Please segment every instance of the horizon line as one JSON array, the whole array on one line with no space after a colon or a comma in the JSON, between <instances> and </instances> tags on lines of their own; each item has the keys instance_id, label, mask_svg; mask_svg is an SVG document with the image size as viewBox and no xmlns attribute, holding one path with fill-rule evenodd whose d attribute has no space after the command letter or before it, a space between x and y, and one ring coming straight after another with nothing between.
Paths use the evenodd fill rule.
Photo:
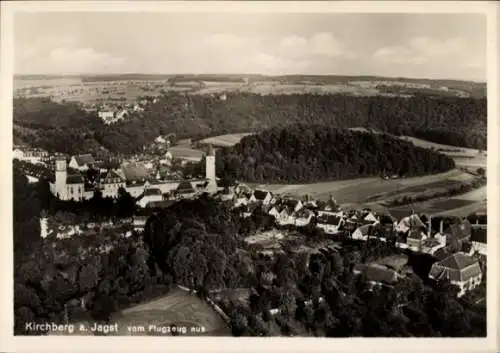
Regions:
<instances>
[{"instance_id":1,"label":"horizon line","mask_svg":"<svg viewBox=\"0 0 500 353\"><path fill-rule=\"evenodd\" d=\"M394 76L371 74L361 74L357 75L349 74L318 74L296 73L271 74L255 73L152 73L130 72L123 73L35 73L13 73L14 78L17 76L42 76L65 77L79 77L92 76L96 77L103 76L124 76L128 75L149 76L204 76L202 75L211 76L251 76L274 77L297 77L301 76L318 77L350 77L354 78L359 77L367 77L393 79L417 80L438 81L470 82L480 84L487 84L487 80L460 79L458 78L438 78L418 77L398 76Z\"/></svg>"}]
</instances>

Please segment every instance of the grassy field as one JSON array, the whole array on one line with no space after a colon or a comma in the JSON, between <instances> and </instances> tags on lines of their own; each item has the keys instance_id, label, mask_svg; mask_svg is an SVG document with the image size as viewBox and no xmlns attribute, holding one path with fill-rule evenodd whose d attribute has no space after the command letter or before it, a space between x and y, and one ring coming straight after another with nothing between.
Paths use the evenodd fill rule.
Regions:
<instances>
[{"instance_id":1,"label":"grassy field","mask_svg":"<svg viewBox=\"0 0 500 353\"><path fill-rule=\"evenodd\" d=\"M440 198L429 201L391 208L388 210L397 218L409 214L408 212L412 209L418 213L424 213L433 215L452 216L464 217L472 213L484 211L486 210L486 201L481 201L477 202L472 200L466 200L458 198Z\"/></svg>"},{"instance_id":2,"label":"grassy field","mask_svg":"<svg viewBox=\"0 0 500 353\"><path fill-rule=\"evenodd\" d=\"M223 334L230 335L229 329L221 317L206 303L196 296L179 289L175 289L167 295L158 299L129 308L121 312L111 319L112 322L117 322L120 329L120 335L148 335L148 329L149 325L165 326L174 324L179 327L184 326L188 327L188 335L190 327L203 327L206 334ZM135 333L129 332L129 327L141 327L145 327L146 332L139 332Z\"/></svg>"},{"instance_id":3,"label":"grassy field","mask_svg":"<svg viewBox=\"0 0 500 353\"><path fill-rule=\"evenodd\" d=\"M324 182L312 184L297 184L293 185L271 184L267 185L263 184L254 185L254 186L271 191L278 194L298 196L309 195L317 199L326 200L331 194L340 203L361 203L373 201L375 197L381 198L385 194L392 193L392 195L398 194L412 188L424 188L429 189L428 185L442 185L447 183L442 180L446 180L452 183L464 180L471 180L473 176L457 169L448 172L420 177L415 177L403 179L384 180L378 177L346 180L340 181Z\"/></svg>"},{"instance_id":4,"label":"grassy field","mask_svg":"<svg viewBox=\"0 0 500 353\"><path fill-rule=\"evenodd\" d=\"M216 136L208 138L205 139L200 141L200 143L205 144L211 144L215 147L230 147L236 145L242 138L246 136L251 135L251 133L237 133L233 134L229 134Z\"/></svg>"},{"instance_id":5,"label":"grassy field","mask_svg":"<svg viewBox=\"0 0 500 353\"><path fill-rule=\"evenodd\" d=\"M204 152L200 150L189 147L177 146L173 146L175 147L170 147L169 150L172 154L173 157L176 158L194 161L199 161L202 157Z\"/></svg>"}]
</instances>

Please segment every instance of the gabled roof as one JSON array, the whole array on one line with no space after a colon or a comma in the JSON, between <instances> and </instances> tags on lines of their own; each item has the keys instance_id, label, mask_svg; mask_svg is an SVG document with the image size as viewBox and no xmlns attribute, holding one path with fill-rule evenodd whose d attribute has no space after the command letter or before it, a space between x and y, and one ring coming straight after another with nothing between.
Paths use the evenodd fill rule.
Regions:
<instances>
[{"instance_id":1,"label":"gabled roof","mask_svg":"<svg viewBox=\"0 0 500 353\"><path fill-rule=\"evenodd\" d=\"M478 262L473 258L467 255L460 252L458 252L439 262L440 265L447 268L461 270Z\"/></svg>"},{"instance_id":2,"label":"gabled roof","mask_svg":"<svg viewBox=\"0 0 500 353\"><path fill-rule=\"evenodd\" d=\"M156 188L149 188L145 190L143 196L151 196L162 195L162 193L160 189Z\"/></svg>"},{"instance_id":3,"label":"gabled roof","mask_svg":"<svg viewBox=\"0 0 500 353\"><path fill-rule=\"evenodd\" d=\"M374 213L369 212L364 218L365 221L375 222L379 220L372 214Z\"/></svg>"},{"instance_id":4,"label":"gabled roof","mask_svg":"<svg viewBox=\"0 0 500 353\"><path fill-rule=\"evenodd\" d=\"M294 208L301 202L300 200L292 199L285 199L281 202L288 207Z\"/></svg>"},{"instance_id":5,"label":"gabled roof","mask_svg":"<svg viewBox=\"0 0 500 353\"><path fill-rule=\"evenodd\" d=\"M260 206L256 204L249 204L247 205L243 205L241 209L243 211L241 212L252 213Z\"/></svg>"},{"instance_id":6,"label":"gabled roof","mask_svg":"<svg viewBox=\"0 0 500 353\"><path fill-rule=\"evenodd\" d=\"M103 184L120 183L124 181L121 175L120 175L116 172L112 170L108 172L107 172L105 176L102 181Z\"/></svg>"},{"instance_id":7,"label":"gabled roof","mask_svg":"<svg viewBox=\"0 0 500 353\"><path fill-rule=\"evenodd\" d=\"M182 180L176 189L177 192L186 193L190 193L195 192L195 191L190 181L184 180L183 182Z\"/></svg>"},{"instance_id":8,"label":"gabled roof","mask_svg":"<svg viewBox=\"0 0 500 353\"><path fill-rule=\"evenodd\" d=\"M297 212L297 217L302 218L307 218L315 214L314 213L314 212L306 208L303 208Z\"/></svg>"},{"instance_id":9,"label":"gabled roof","mask_svg":"<svg viewBox=\"0 0 500 353\"><path fill-rule=\"evenodd\" d=\"M74 156L75 160L77 163L77 164L81 166L89 164L94 164L95 162L94 157L90 154L81 154L83 155L78 155Z\"/></svg>"},{"instance_id":10,"label":"gabled roof","mask_svg":"<svg viewBox=\"0 0 500 353\"><path fill-rule=\"evenodd\" d=\"M356 229L356 231L358 231L364 236L368 236L372 234L374 228L372 224L368 224L361 226Z\"/></svg>"},{"instance_id":11,"label":"gabled roof","mask_svg":"<svg viewBox=\"0 0 500 353\"><path fill-rule=\"evenodd\" d=\"M264 200L267 196L269 193L270 192L259 190L255 190L253 194L256 199L259 200Z\"/></svg>"},{"instance_id":12,"label":"gabled roof","mask_svg":"<svg viewBox=\"0 0 500 353\"><path fill-rule=\"evenodd\" d=\"M333 215L329 214L324 214L318 218L318 223L325 224L335 225L335 226L339 225L342 219L340 216Z\"/></svg>"},{"instance_id":13,"label":"gabled roof","mask_svg":"<svg viewBox=\"0 0 500 353\"><path fill-rule=\"evenodd\" d=\"M381 265L374 264L370 264L365 266L364 271L365 275L368 280L371 281L380 283L391 284L397 281L397 273L393 270Z\"/></svg>"},{"instance_id":14,"label":"gabled roof","mask_svg":"<svg viewBox=\"0 0 500 353\"><path fill-rule=\"evenodd\" d=\"M473 258L463 253L459 252L452 255L434 264L431 269L430 276L439 280L444 279L448 279L451 281L466 281L471 278L480 275L482 272L478 262Z\"/></svg>"},{"instance_id":15,"label":"gabled roof","mask_svg":"<svg viewBox=\"0 0 500 353\"><path fill-rule=\"evenodd\" d=\"M398 225L399 227L414 228L425 227L425 225L421 220L417 214L412 214L412 215L405 217L401 219Z\"/></svg>"},{"instance_id":16,"label":"gabled roof","mask_svg":"<svg viewBox=\"0 0 500 353\"><path fill-rule=\"evenodd\" d=\"M146 170L138 165L128 164L129 165L122 166L121 169L126 180L129 181L136 181L146 179L148 175Z\"/></svg>"}]
</instances>

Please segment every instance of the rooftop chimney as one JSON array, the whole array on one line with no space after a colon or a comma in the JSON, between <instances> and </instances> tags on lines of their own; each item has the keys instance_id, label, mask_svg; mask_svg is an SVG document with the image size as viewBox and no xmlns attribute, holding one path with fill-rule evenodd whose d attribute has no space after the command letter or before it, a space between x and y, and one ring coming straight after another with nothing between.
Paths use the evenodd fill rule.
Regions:
<instances>
[{"instance_id":1,"label":"rooftop chimney","mask_svg":"<svg viewBox=\"0 0 500 353\"><path fill-rule=\"evenodd\" d=\"M443 227L444 221L442 220L440 221L439 232L442 236L443 234Z\"/></svg>"},{"instance_id":2,"label":"rooftop chimney","mask_svg":"<svg viewBox=\"0 0 500 353\"><path fill-rule=\"evenodd\" d=\"M431 222L432 218L430 215L428 218L428 237L431 237L432 233L432 224Z\"/></svg>"}]
</instances>

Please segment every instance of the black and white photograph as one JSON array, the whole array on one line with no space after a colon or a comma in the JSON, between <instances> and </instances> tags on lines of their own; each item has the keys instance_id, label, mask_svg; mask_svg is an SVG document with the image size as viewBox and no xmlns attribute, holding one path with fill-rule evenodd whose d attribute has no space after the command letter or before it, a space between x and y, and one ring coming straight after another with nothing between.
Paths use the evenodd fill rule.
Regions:
<instances>
[{"instance_id":1,"label":"black and white photograph","mask_svg":"<svg viewBox=\"0 0 500 353\"><path fill-rule=\"evenodd\" d=\"M135 4L126 11L108 1L109 8L71 8L78 1L45 8L12 2L11 14L12 70L10 74L12 119L2 134L12 142L6 154L12 190L11 230L3 235L12 239L12 275L11 330L14 336L130 336L182 340L196 337L263 338L490 338L492 314L489 282L498 280L498 268L491 268L492 220L488 224L487 203L498 200L498 189L490 189L496 175L498 147L492 151L487 139L492 131L489 67L492 39L488 34L496 3L478 1L475 11L390 11L357 8L345 12L338 3L331 12L295 3L275 3L271 10L237 11L237 4L187 2L169 9L169 2Z\"/></svg>"}]
</instances>

